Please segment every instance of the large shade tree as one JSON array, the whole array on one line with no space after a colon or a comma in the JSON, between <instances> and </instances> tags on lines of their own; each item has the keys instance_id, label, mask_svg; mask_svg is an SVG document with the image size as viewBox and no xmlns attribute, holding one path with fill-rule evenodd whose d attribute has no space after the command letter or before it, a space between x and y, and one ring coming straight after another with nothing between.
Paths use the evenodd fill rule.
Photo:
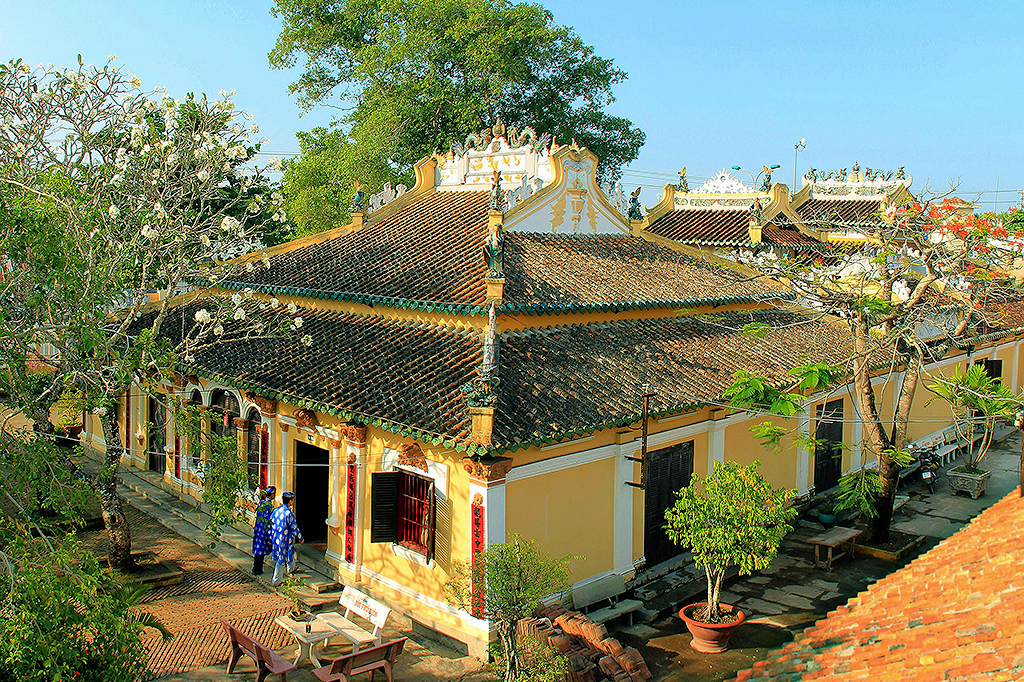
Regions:
<instances>
[{"instance_id":1,"label":"large shade tree","mask_svg":"<svg viewBox=\"0 0 1024 682\"><path fill-rule=\"evenodd\" d=\"M410 182L414 162L502 119L506 126L530 126L566 142L573 138L599 156L601 179L616 178L622 165L636 158L646 136L628 120L605 111L614 100L611 88L628 76L609 59L599 57L571 28L555 23L551 13L539 5L498 0L429 0L413 3L396 0L276 0L271 13L282 20L282 30L269 57L273 68L291 68L303 61L301 76L289 87L305 110L318 105L336 106L339 114L330 128L319 128L299 137L303 154L284 174L289 212L302 229L313 230L337 226L327 220L347 212L353 180L377 189L385 182Z\"/></svg>"},{"instance_id":2,"label":"large shade tree","mask_svg":"<svg viewBox=\"0 0 1024 682\"><path fill-rule=\"evenodd\" d=\"M957 348L969 347L975 338L1003 325L1003 303L1022 297L1008 272L1021 251L1021 242L990 216L976 216L959 200L946 194L927 201L894 201L884 213L854 223L824 214L815 226L823 230L861 231L868 239L812 257L779 257L771 251L744 254L743 260L763 276L790 284L802 305L834 317L848 329L851 348L846 362L837 367L817 363L793 369L793 385L779 386L763 377L741 373L726 395L733 406L790 416L804 409L805 393L822 391L848 380L854 385L855 418L863 423L863 453L878 466L853 472L842 481L841 501L860 506L872 516L873 539L887 542L900 469L910 461L906 451L911 408L928 365ZM897 382L895 401L885 411L871 380L881 374ZM777 440L784 429L765 422L757 430L769 440Z\"/></svg>"},{"instance_id":3,"label":"large shade tree","mask_svg":"<svg viewBox=\"0 0 1024 682\"><path fill-rule=\"evenodd\" d=\"M140 81L110 60L102 66L85 65L80 58L76 68L29 67L19 60L0 65L0 324L0 387L13 407L34 418L38 437L49 435L48 408L61 397L74 396L77 408L99 415L106 449L97 472L89 473L64 449L61 464L98 495L109 539L109 563L116 567L131 568L131 533L116 488L117 472L132 434L121 432L116 406L133 382L150 391L173 382L174 368L206 345L233 338L279 332L278 323L259 311L268 305L248 292L230 298L208 295L227 271L225 259L251 248L252 238L268 220L283 222L282 196L266 193L263 171L252 162L258 145L249 138L259 132L246 113L235 110L229 92L215 98L190 93L178 101L162 90L142 91ZM193 315L170 335L165 324L177 293L203 298ZM258 260L247 267L264 267Z\"/></svg>"}]
</instances>

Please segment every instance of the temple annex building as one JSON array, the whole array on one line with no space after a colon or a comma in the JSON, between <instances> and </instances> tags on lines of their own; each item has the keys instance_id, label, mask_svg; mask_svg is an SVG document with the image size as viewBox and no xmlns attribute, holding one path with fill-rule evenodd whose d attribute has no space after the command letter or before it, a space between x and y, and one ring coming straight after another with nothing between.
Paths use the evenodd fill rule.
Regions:
<instances>
[{"instance_id":1,"label":"temple annex building","mask_svg":"<svg viewBox=\"0 0 1024 682\"><path fill-rule=\"evenodd\" d=\"M812 362L845 360L848 333L841 319L808 318L782 286L754 278L719 251L765 242L788 248L828 248L830 238L804 218L830 201L853 213L906 189L875 179L866 201L814 192L829 182L811 180L792 198L783 184L758 191L726 182L698 194L667 186L662 202L637 220L622 189L598 185L595 156L584 147L557 146L524 130L418 162L415 186L373 194L346 226L245 256L220 293L244 292L294 305L312 345L290 337L233 341L202 349L163 390L207 407L208 427L224 434L236 429L254 481L297 492L295 508L301 530L345 584L354 584L423 625L467 644L469 651L482 655L491 632L487 622L446 602L443 589L455 561L469 562L476 551L518 533L555 557L571 554L574 591L592 601L623 592L637 579L667 567L680 553L660 528L674 492L718 461L760 462L772 485L795 488L804 496L833 487L842 472L861 465L860 435L849 387L812 397L811 416L798 419L799 430L851 444L841 457L794 448L764 449L748 429L767 417L733 412L719 402L735 371L746 370L786 384L788 368ZM158 471L167 487L199 498L201 458L175 428L175 417L136 388L126 394L120 414L131 466ZM1021 328L1008 328L978 340L971 358L985 357L1015 391L1020 389ZM941 430L945 409L921 396L911 441ZM651 394L646 488L640 488L641 425L645 393ZM884 412L896 396L897 382L881 373L875 390ZM94 418L86 420L85 441L102 450L102 432ZM177 306L178 325L193 320L195 301ZM772 327L761 339L741 333L750 322ZM966 353L952 352L940 365L971 361ZM271 267L244 268L267 255ZM819 424L822 408L833 419Z\"/></svg>"}]
</instances>

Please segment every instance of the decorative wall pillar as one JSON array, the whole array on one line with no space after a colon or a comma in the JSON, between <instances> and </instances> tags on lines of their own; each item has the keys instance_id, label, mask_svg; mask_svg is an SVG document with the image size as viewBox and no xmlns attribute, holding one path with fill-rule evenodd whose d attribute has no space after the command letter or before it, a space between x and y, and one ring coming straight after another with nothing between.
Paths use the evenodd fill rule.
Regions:
<instances>
[{"instance_id":1,"label":"decorative wall pillar","mask_svg":"<svg viewBox=\"0 0 1024 682\"><path fill-rule=\"evenodd\" d=\"M249 420L242 418L233 418L233 422L236 429L236 447L239 457L247 462L247 450L248 446L247 431L249 424Z\"/></svg>"},{"instance_id":2,"label":"decorative wall pillar","mask_svg":"<svg viewBox=\"0 0 1024 682\"><path fill-rule=\"evenodd\" d=\"M330 515L326 523L334 534L338 535L343 524L340 507L341 479L341 454L342 440L329 439L330 449L330 469L331 473L330 484Z\"/></svg>"},{"instance_id":3,"label":"decorative wall pillar","mask_svg":"<svg viewBox=\"0 0 1024 682\"><path fill-rule=\"evenodd\" d=\"M365 471L367 456L367 428L349 425L338 428L344 438L346 461L346 487L344 529L344 560L353 566L356 581L361 580L361 572L363 552L363 532L365 513L366 483L367 477Z\"/></svg>"},{"instance_id":4,"label":"decorative wall pillar","mask_svg":"<svg viewBox=\"0 0 1024 682\"><path fill-rule=\"evenodd\" d=\"M639 480L639 468L637 463L626 458L634 456L637 445L631 432L617 434L620 440L614 460L615 464L613 502L613 570L620 575L624 575L633 570L633 536L634 488L626 482Z\"/></svg>"},{"instance_id":5,"label":"decorative wall pillar","mask_svg":"<svg viewBox=\"0 0 1024 682\"><path fill-rule=\"evenodd\" d=\"M281 433L281 440L279 472L279 495L289 490L288 483L287 466L289 451L289 425L278 419L278 422Z\"/></svg>"}]
</instances>

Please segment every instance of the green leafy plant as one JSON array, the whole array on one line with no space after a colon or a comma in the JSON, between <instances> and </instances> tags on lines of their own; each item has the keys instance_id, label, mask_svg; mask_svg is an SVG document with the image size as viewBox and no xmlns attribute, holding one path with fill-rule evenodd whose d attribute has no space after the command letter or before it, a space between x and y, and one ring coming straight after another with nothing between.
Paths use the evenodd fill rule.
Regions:
<instances>
[{"instance_id":1,"label":"green leafy plant","mask_svg":"<svg viewBox=\"0 0 1024 682\"><path fill-rule=\"evenodd\" d=\"M475 562L453 562L452 576L445 586L446 597L452 605L494 622L499 636L505 661L504 681L511 682L521 679L519 645L516 632L517 621L531 614L543 599L569 590L570 560L580 557L550 558L537 549L534 542L512 534L506 542L492 544L477 555Z\"/></svg>"},{"instance_id":2,"label":"green leafy plant","mask_svg":"<svg viewBox=\"0 0 1024 682\"><path fill-rule=\"evenodd\" d=\"M701 619L711 623L722 622L723 618L719 602L721 587L727 570L735 565L743 576L759 569L767 568L777 553L782 540L791 527L790 522L798 513L789 503L796 491L773 488L757 470L761 463L757 461L745 467L735 462L715 462L713 473L703 478L694 474L689 485L677 492L678 499L665 513L665 532L673 542L691 551L697 565L705 569L707 580L707 612Z\"/></svg>"},{"instance_id":3,"label":"green leafy plant","mask_svg":"<svg viewBox=\"0 0 1024 682\"><path fill-rule=\"evenodd\" d=\"M967 441L967 460L962 469L968 473L980 473L979 463L987 454L991 445L997 419L1011 417L1020 409L1021 399L1007 386L999 380L989 376L982 365L975 364L956 371L948 378L937 376L927 385L929 389L948 402L954 415L958 437ZM980 441L976 442L977 431L981 431Z\"/></svg>"}]
</instances>

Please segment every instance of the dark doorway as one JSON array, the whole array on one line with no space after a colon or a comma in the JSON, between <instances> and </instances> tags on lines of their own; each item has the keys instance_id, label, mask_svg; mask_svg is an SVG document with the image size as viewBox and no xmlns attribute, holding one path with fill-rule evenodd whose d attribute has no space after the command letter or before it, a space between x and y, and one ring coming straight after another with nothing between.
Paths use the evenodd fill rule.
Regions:
<instances>
[{"instance_id":1,"label":"dark doorway","mask_svg":"<svg viewBox=\"0 0 1024 682\"><path fill-rule=\"evenodd\" d=\"M676 501L675 492L688 484L693 470L693 459L694 449L693 440L648 453L647 459L645 499L645 542L644 547L645 567L649 568L680 554L682 550L669 539L664 529L666 510Z\"/></svg>"},{"instance_id":2,"label":"dark doorway","mask_svg":"<svg viewBox=\"0 0 1024 682\"><path fill-rule=\"evenodd\" d=\"M815 491L820 492L830 489L838 484L841 472L842 458L843 426L843 400L839 399L817 406L816 411L817 426L815 432L815 439L824 442L818 443L815 448L814 485Z\"/></svg>"},{"instance_id":3,"label":"dark doorway","mask_svg":"<svg viewBox=\"0 0 1024 682\"><path fill-rule=\"evenodd\" d=\"M148 420L149 424L148 439L148 461L149 469L162 475L166 469L166 453L167 411L165 407L156 396L149 396L147 400L148 404Z\"/></svg>"},{"instance_id":4,"label":"dark doorway","mask_svg":"<svg viewBox=\"0 0 1024 682\"><path fill-rule=\"evenodd\" d=\"M299 527L307 544L322 545L322 549L326 549L327 531L326 521L329 515L329 491L328 484L330 476L328 451L304 442L296 442L296 466L294 510Z\"/></svg>"}]
</instances>

